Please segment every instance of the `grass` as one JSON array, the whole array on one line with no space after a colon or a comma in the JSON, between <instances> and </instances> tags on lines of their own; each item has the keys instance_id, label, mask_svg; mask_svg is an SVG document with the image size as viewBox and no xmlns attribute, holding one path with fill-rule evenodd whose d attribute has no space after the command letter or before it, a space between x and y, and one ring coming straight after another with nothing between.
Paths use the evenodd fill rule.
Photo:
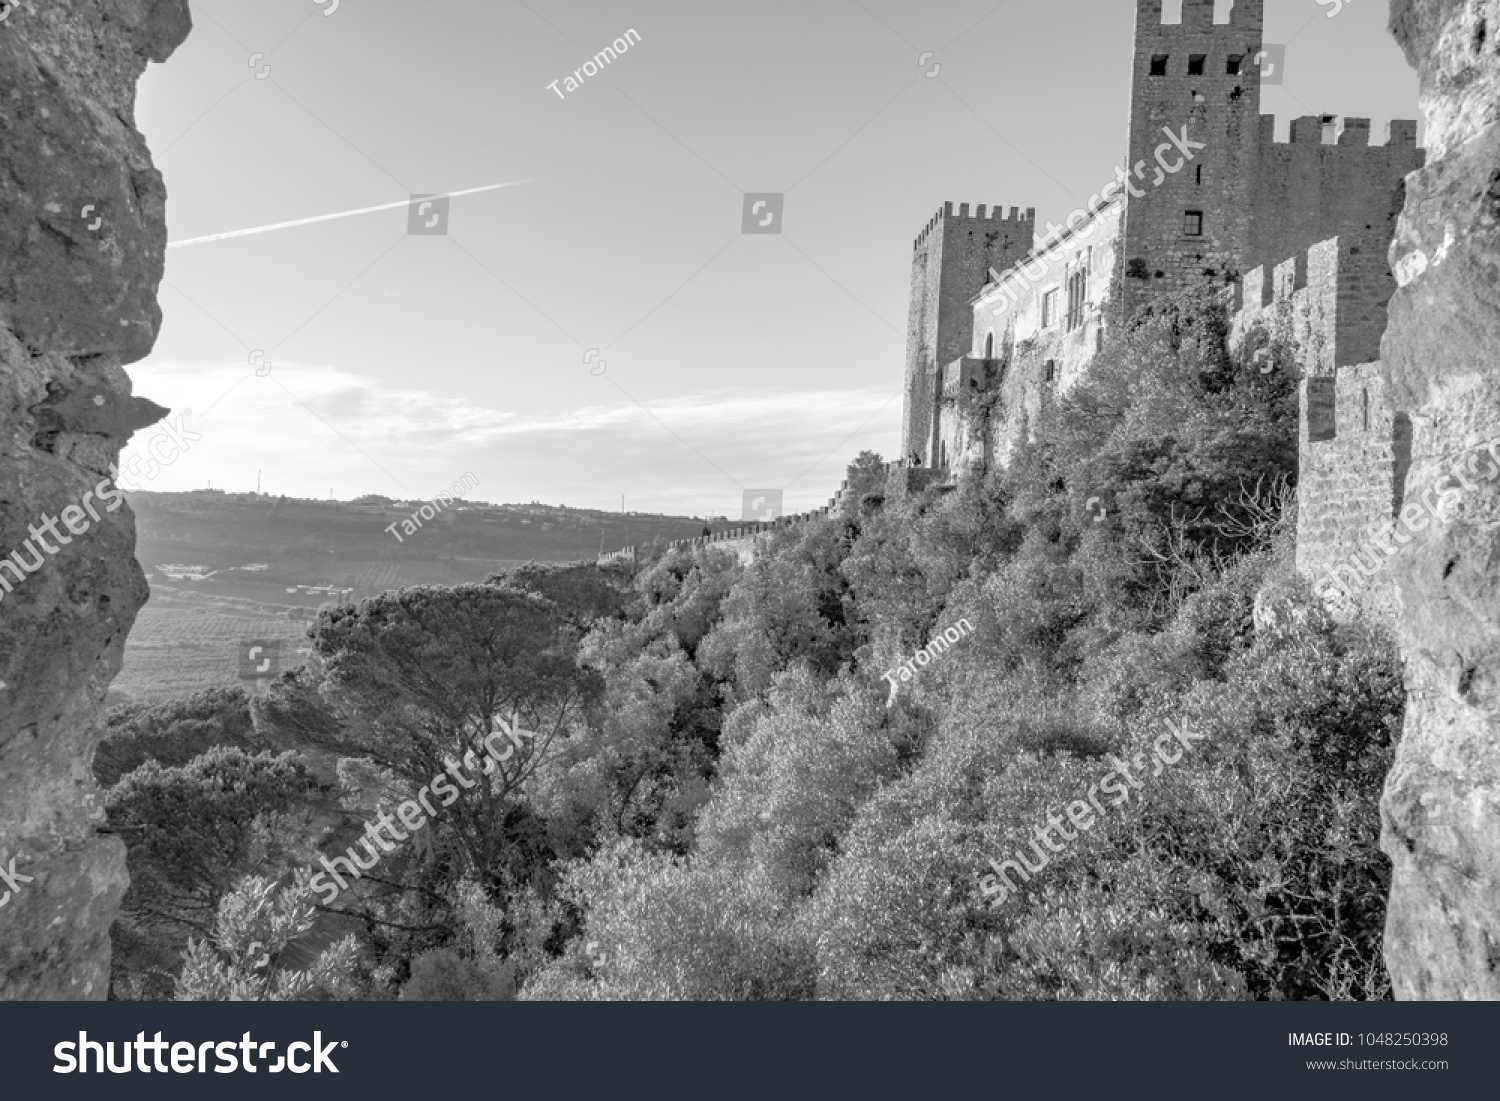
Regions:
<instances>
[{"instance_id":1,"label":"grass","mask_svg":"<svg viewBox=\"0 0 1500 1101\"><path fill-rule=\"evenodd\" d=\"M309 610L157 592L140 612L126 645L123 668L111 688L110 705L131 702L153 703L181 697L206 688L239 683L239 649L246 640L279 640L282 644L282 669L289 669L301 663L309 646L305 633L312 617Z\"/></svg>"}]
</instances>

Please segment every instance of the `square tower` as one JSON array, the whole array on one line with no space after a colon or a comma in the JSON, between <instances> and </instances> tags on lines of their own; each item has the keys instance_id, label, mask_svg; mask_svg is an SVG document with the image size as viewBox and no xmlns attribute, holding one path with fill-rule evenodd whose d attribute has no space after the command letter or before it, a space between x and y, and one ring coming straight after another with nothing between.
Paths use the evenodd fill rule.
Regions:
<instances>
[{"instance_id":1,"label":"square tower","mask_svg":"<svg viewBox=\"0 0 1500 1101\"><path fill-rule=\"evenodd\" d=\"M1125 219L1123 317L1162 294L1197 285L1232 281L1249 265L1254 183L1257 175L1260 132L1260 54L1264 22L1264 0L1235 0L1228 4L1228 22L1215 24L1215 0L1182 0L1181 23L1163 24L1163 0L1138 0L1127 172L1131 172Z\"/></svg>"},{"instance_id":2,"label":"square tower","mask_svg":"<svg viewBox=\"0 0 1500 1101\"><path fill-rule=\"evenodd\" d=\"M957 208L949 201L930 221L914 242L905 383L902 460L916 457L924 467L937 465L938 408L944 366L971 352L973 336L973 299L989 281L989 269L1003 272L1024 259L1033 242L1036 223L1035 210L1011 208L1008 216L996 205L988 216L984 204L971 216L966 202Z\"/></svg>"}]
</instances>

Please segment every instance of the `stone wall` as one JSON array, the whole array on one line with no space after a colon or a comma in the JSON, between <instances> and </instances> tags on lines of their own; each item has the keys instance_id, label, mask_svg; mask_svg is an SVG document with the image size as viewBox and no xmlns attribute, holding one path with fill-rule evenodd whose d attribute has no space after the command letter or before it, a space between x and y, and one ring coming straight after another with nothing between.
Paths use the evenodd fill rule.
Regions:
<instances>
[{"instance_id":1,"label":"stone wall","mask_svg":"<svg viewBox=\"0 0 1500 1101\"><path fill-rule=\"evenodd\" d=\"M1183 0L1180 24L1162 24L1162 0L1137 0L1127 171L1133 174L1124 230L1125 274L1121 298L1125 317L1158 296L1214 281L1230 283L1246 268L1254 228L1252 193L1259 168L1260 78L1252 62L1262 42L1264 0L1238 0L1229 11L1230 23L1214 25L1214 0ZM1177 172L1166 174L1158 166L1182 163L1183 156L1166 132L1203 144ZM1201 214L1201 234L1189 233L1189 211Z\"/></svg>"},{"instance_id":2,"label":"stone wall","mask_svg":"<svg viewBox=\"0 0 1500 1101\"><path fill-rule=\"evenodd\" d=\"M668 543L666 550L690 552L711 547L735 553L745 565L752 561L769 536L777 532L808 523L849 515L859 506L849 493L849 482L845 480L827 506L807 512L780 517L770 522L747 522L739 527L712 534ZM901 460L884 463L885 494L898 497L919 493L942 480L941 472L929 468L913 467ZM633 546L598 556L597 563L603 565L624 561L638 562L640 549Z\"/></svg>"},{"instance_id":3,"label":"stone wall","mask_svg":"<svg viewBox=\"0 0 1500 1101\"><path fill-rule=\"evenodd\" d=\"M1370 126L1368 118L1345 118L1338 126L1321 116L1307 116L1292 120L1289 143L1274 142L1274 116L1262 116L1252 197L1253 227L1245 267L1276 263L1314 243L1337 235L1366 234L1390 242L1404 197L1404 178L1424 164L1425 152L1416 146L1417 124L1412 120L1394 120L1389 123L1384 146L1369 146Z\"/></svg>"},{"instance_id":4,"label":"stone wall","mask_svg":"<svg viewBox=\"0 0 1500 1101\"><path fill-rule=\"evenodd\" d=\"M828 507L804 513L781 517L771 522L748 522L739 527L704 536L672 541L667 544L668 552L680 551L689 552L711 548L735 553L743 564L751 562L765 538L774 532L816 520L826 519L837 514L837 497ZM639 562L640 547L631 546L599 556L597 561L600 566L623 561Z\"/></svg>"},{"instance_id":5,"label":"stone wall","mask_svg":"<svg viewBox=\"0 0 1500 1101\"><path fill-rule=\"evenodd\" d=\"M1387 322L1388 303L1397 286L1387 258L1390 236L1377 232L1347 234L1320 242L1278 263L1270 272L1260 266L1247 272L1236 296L1240 306L1232 320L1230 347L1238 349L1248 341L1258 345L1275 340L1294 347L1302 376L1332 375L1337 368L1376 361Z\"/></svg>"},{"instance_id":6,"label":"stone wall","mask_svg":"<svg viewBox=\"0 0 1500 1101\"><path fill-rule=\"evenodd\" d=\"M1381 535L1398 518L1412 456L1412 422L1393 406L1378 358L1390 298L1396 286L1386 255L1389 240L1379 228L1322 241L1267 270L1258 266L1246 274L1238 296L1243 306L1231 317L1230 348L1271 370L1293 370L1300 376L1300 400L1297 565L1339 618L1363 614L1391 621L1395 613L1394 573L1387 559L1410 541L1391 542L1395 534Z\"/></svg>"},{"instance_id":7,"label":"stone wall","mask_svg":"<svg viewBox=\"0 0 1500 1101\"><path fill-rule=\"evenodd\" d=\"M985 466L1004 465L1038 419L1043 403L1080 381L1118 318L1118 296L1122 270L1121 238L1125 203L1117 195L1087 222L1047 240L1021 264L987 286L973 304L971 357L981 358L989 347L999 366L990 373L992 387L998 387L998 399L984 407L987 425L948 428L951 437L985 438ZM1080 272L1084 275L1084 302L1074 327L1068 325L1068 276ZM1056 293L1056 316L1049 316L1044 309L1045 296Z\"/></svg>"},{"instance_id":8,"label":"stone wall","mask_svg":"<svg viewBox=\"0 0 1500 1101\"><path fill-rule=\"evenodd\" d=\"M965 356L948 364L944 370L940 394L937 467L959 477L982 475L987 465L990 446L990 428L989 408L1003 361Z\"/></svg>"},{"instance_id":9,"label":"stone wall","mask_svg":"<svg viewBox=\"0 0 1500 1101\"><path fill-rule=\"evenodd\" d=\"M924 464L931 464L936 446L936 415L941 367L969 351L973 325L971 299L987 284L989 268L1004 272L1025 255L1034 241L1035 209L1019 212L1014 206L1005 217L998 206L989 211L982 203L971 218L968 204L961 204L956 213L950 201L933 217L914 242L905 380L902 460L918 455Z\"/></svg>"},{"instance_id":10,"label":"stone wall","mask_svg":"<svg viewBox=\"0 0 1500 1101\"><path fill-rule=\"evenodd\" d=\"M1394 865L1386 933L1386 956L1397 996L1406 999L1500 999L1500 483L1490 478L1462 494L1451 514L1392 563L1401 598L1400 639L1413 693L1383 800L1383 847ZM1429 163L1409 178L1406 205L1390 255L1401 286L1392 300L1382 355L1394 405L1409 413L1416 431L1410 486L1431 486L1446 475L1455 457L1478 450L1496 435L1500 420L1500 42L1500 0L1392 0L1391 29L1420 75Z\"/></svg>"},{"instance_id":11,"label":"stone wall","mask_svg":"<svg viewBox=\"0 0 1500 1101\"><path fill-rule=\"evenodd\" d=\"M101 813L90 767L107 687L120 666L125 636L149 590L134 556L133 514L112 497L111 467L129 436L167 411L132 396L123 366L148 354L161 321L155 295L163 271L165 188L133 123L136 81L149 61L164 61L190 31L188 0L22 0L0 29L0 328L0 555L16 554L25 571L0 573L0 862L26 878L15 892L0 887L0 996L9 999L102 999L107 995L110 927L126 884L123 845L94 830ZM48 537L47 524L61 518L68 531Z\"/></svg>"},{"instance_id":12,"label":"stone wall","mask_svg":"<svg viewBox=\"0 0 1500 1101\"><path fill-rule=\"evenodd\" d=\"M1406 477L1411 463L1412 429L1410 418L1392 408L1382 366L1379 362L1339 369L1336 374L1303 379L1299 448L1298 517L1296 563L1299 572L1313 581L1314 590L1337 617L1347 619L1360 615L1393 625L1397 607L1392 552L1402 554L1411 537L1397 540L1393 527L1404 504Z\"/></svg>"}]
</instances>

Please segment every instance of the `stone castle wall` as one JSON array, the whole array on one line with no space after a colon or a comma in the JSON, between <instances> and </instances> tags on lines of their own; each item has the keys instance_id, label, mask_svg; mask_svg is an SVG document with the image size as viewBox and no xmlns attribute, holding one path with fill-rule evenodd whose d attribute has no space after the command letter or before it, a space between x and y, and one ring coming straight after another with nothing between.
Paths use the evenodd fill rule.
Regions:
<instances>
[{"instance_id":1,"label":"stone castle wall","mask_svg":"<svg viewBox=\"0 0 1500 1101\"><path fill-rule=\"evenodd\" d=\"M1215 281L1230 282L1248 266L1255 226L1251 197L1259 172L1260 74L1252 62L1262 43L1263 0L1238 0L1229 11L1229 23L1214 25L1214 0L1183 0L1180 24L1163 24L1162 0L1137 0L1127 171L1133 173L1124 229L1125 271L1121 303L1126 317L1158 296ZM1200 144L1189 163L1167 132ZM1201 232L1189 233L1189 211L1201 215ZM1160 167L1182 163L1177 172L1165 173Z\"/></svg>"},{"instance_id":2,"label":"stone castle wall","mask_svg":"<svg viewBox=\"0 0 1500 1101\"><path fill-rule=\"evenodd\" d=\"M1236 348L1251 340L1257 346L1274 340L1294 345L1303 376L1332 375L1337 368L1371 362L1379 358L1380 342L1386 326L1388 303L1397 286L1386 256L1389 238L1377 233L1351 233L1320 242L1276 264L1271 271L1257 266L1246 274L1236 296L1239 309L1232 320L1230 343Z\"/></svg>"},{"instance_id":3,"label":"stone castle wall","mask_svg":"<svg viewBox=\"0 0 1500 1101\"><path fill-rule=\"evenodd\" d=\"M1391 620L1395 609L1394 572L1385 568L1386 553L1368 541L1399 516L1411 454L1411 420L1396 410L1383 381L1379 353L1388 303L1397 286L1387 260L1385 235L1377 229L1323 241L1267 270L1259 267L1247 273L1240 289L1241 308L1231 320L1230 347L1270 370L1294 370L1300 377L1297 566L1341 619L1364 613Z\"/></svg>"},{"instance_id":4,"label":"stone castle wall","mask_svg":"<svg viewBox=\"0 0 1500 1101\"><path fill-rule=\"evenodd\" d=\"M1390 121L1384 145L1370 146L1370 120L1348 117L1336 124L1331 116L1306 116L1292 120L1289 143L1274 142L1275 116L1262 116L1251 200L1254 217L1246 267L1277 263L1314 243L1341 234L1362 233L1376 235L1389 245L1404 198L1404 178L1424 164L1425 152L1416 146L1417 124L1411 120Z\"/></svg>"},{"instance_id":5,"label":"stone castle wall","mask_svg":"<svg viewBox=\"0 0 1500 1101\"><path fill-rule=\"evenodd\" d=\"M990 444L990 421L986 408L1003 367L1002 359L965 356L947 365L943 372L938 414L938 468L952 472L957 477L981 475L986 465Z\"/></svg>"},{"instance_id":6,"label":"stone castle wall","mask_svg":"<svg viewBox=\"0 0 1500 1101\"><path fill-rule=\"evenodd\" d=\"M748 522L739 527L709 535L668 542L667 552L693 552L713 548L735 553L743 564L751 563L770 535L777 532L812 522L856 514L859 506L845 480L827 506L807 512L778 518L770 522ZM888 495L900 497L919 492L940 480L936 471L899 461L884 463L885 491ZM602 566L625 562L639 563L640 548L632 546L598 556L597 564Z\"/></svg>"},{"instance_id":7,"label":"stone castle wall","mask_svg":"<svg viewBox=\"0 0 1500 1101\"><path fill-rule=\"evenodd\" d=\"M1411 460L1412 428L1410 417L1393 409L1381 362L1340 369L1335 375L1303 379L1299 448L1298 521L1296 551L1296 569L1313 583L1315 592L1339 618L1368 617L1393 623L1398 604L1394 573L1380 544L1400 550L1392 527L1400 517Z\"/></svg>"},{"instance_id":8,"label":"stone castle wall","mask_svg":"<svg viewBox=\"0 0 1500 1101\"><path fill-rule=\"evenodd\" d=\"M950 201L933 217L914 242L911 278L911 297L905 377L906 414L903 421L902 460L918 456L924 464L933 465L936 446L936 416L942 367L968 351L972 340L972 297L986 286L990 267L1003 272L1024 257L1032 244L1035 231L1035 210L1020 211L1014 207L1003 217L1002 208L979 205L972 217L966 202L956 209Z\"/></svg>"},{"instance_id":9,"label":"stone castle wall","mask_svg":"<svg viewBox=\"0 0 1500 1101\"><path fill-rule=\"evenodd\" d=\"M955 329L954 300L971 292L982 257L962 236L951 260L957 278L949 282L939 217L927 225L914 258L903 456L957 476L1007 464L1050 402L1079 383L1109 334L1158 295L1217 284L1240 296L1249 313L1275 308L1290 319L1282 338L1297 341L1311 374L1375 360L1393 281L1383 259L1404 196L1403 179L1424 162L1413 121L1393 121L1384 146L1369 146L1369 119L1310 116L1293 120L1289 142L1275 142L1275 117L1260 115L1260 74L1253 61L1263 41L1264 0L1241 0L1228 9L1228 23L1214 24L1214 0L1184 0L1180 23L1164 24L1161 0L1137 0L1127 178L1109 181L1084 206L1010 268L994 265L997 275L971 297L967 347ZM1308 272L1307 250L1338 235L1346 248L1337 266ZM981 373L989 394L969 393L967 382ZM1079 289L1069 281L1084 273L1082 310L1074 310ZM1308 304L1292 306L1292 292L1307 289ZM988 364L983 369L967 366L961 356ZM962 393L952 391L958 374L966 381ZM1275 280L1288 281L1278 299Z\"/></svg>"},{"instance_id":10,"label":"stone castle wall","mask_svg":"<svg viewBox=\"0 0 1500 1101\"><path fill-rule=\"evenodd\" d=\"M1004 466L1039 418L1043 405L1081 380L1119 314L1118 298L1121 279L1124 202L1117 196L1100 205L1094 218L1043 243L1024 263L987 287L973 303L973 356L983 356L985 347L993 347L998 366L992 374L998 398L979 407L987 423L950 429L951 434L984 440L983 466ZM1077 318L1070 318L1069 276L1082 274L1082 303ZM1045 303L1053 295L1051 310Z\"/></svg>"}]
</instances>

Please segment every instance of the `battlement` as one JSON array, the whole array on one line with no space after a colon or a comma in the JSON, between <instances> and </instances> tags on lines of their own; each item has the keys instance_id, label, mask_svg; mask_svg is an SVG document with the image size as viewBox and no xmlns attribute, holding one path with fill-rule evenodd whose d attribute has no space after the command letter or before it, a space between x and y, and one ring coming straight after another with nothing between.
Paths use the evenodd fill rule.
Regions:
<instances>
[{"instance_id":1,"label":"battlement","mask_svg":"<svg viewBox=\"0 0 1500 1101\"><path fill-rule=\"evenodd\" d=\"M993 224L1012 223L1017 229L1029 234L1033 234L1036 220L1036 208L1028 208L1022 213L1018 207L1011 206L1007 216L1002 205L979 204L971 217L969 203L961 203L955 213L954 203L949 201L934 215L914 241L914 250L919 249L939 225L949 221L982 222Z\"/></svg>"},{"instance_id":2,"label":"battlement","mask_svg":"<svg viewBox=\"0 0 1500 1101\"><path fill-rule=\"evenodd\" d=\"M1416 150L1418 123L1414 120L1391 119L1386 126L1384 145L1370 146L1370 120L1366 118L1344 117L1333 115L1309 115L1292 119L1288 141L1282 142L1275 140L1276 116L1262 114L1259 119L1259 141L1264 146L1285 149L1291 146L1317 146L1342 149L1379 150L1399 149Z\"/></svg>"},{"instance_id":3,"label":"battlement","mask_svg":"<svg viewBox=\"0 0 1500 1101\"><path fill-rule=\"evenodd\" d=\"M1232 322L1231 344L1239 345L1257 328L1269 339L1295 344L1303 377L1331 375L1339 368L1371 362L1379 358L1381 341L1387 322L1386 307L1397 286L1386 257L1387 237L1381 232L1352 233L1326 240L1275 265L1271 270L1259 266L1246 273L1239 288L1239 311Z\"/></svg>"},{"instance_id":4,"label":"battlement","mask_svg":"<svg viewBox=\"0 0 1500 1101\"><path fill-rule=\"evenodd\" d=\"M1334 374L1304 379L1300 387L1297 567L1337 618L1390 616L1400 606L1391 572L1378 569L1385 556L1368 539L1402 514L1413 457L1413 427L1411 418L1397 407L1380 362L1339 368Z\"/></svg>"},{"instance_id":5,"label":"battlement","mask_svg":"<svg viewBox=\"0 0 1500 1101\"><path fill-rule=\"evenodd\" d=\"M1264 27L1264 0L1174 0L1137 0L1137 17L1138 33L1149 31L1164 38L1176 35L1202 35L1217 32L1229 31L1239 35L1251 33L1259 37ZM1216 10L1227 8L1224 22L1215 22ZM1174 13L1174 9L1180 9L1177 22L1165 22L1166 18Z\"/></svg>"},{"instance_id":6,"label":"battlement","mask_svg":"<svg viewBox=\"0 0 1500 1101\"><path fill-rule=\"evenodd\" d=\"M705 548L716 548L733 551L746 563L753 560L756 543L762 537L793 526L829 518L833 511L833 501L830 506L804 513L782 517L770 522L749 522L740 527L705 536L673 541L667 544L667 552L684 551L688 552ZM599 556L597 562L600 566L621 561L639 562L639 548L633 546Z\"/></svg>"},{"instance_id":7,"label":"battlement","mask_svg":"<svg viewBox=\"0 0 1500 1101\"><path fill-rule=\"evenodd\" d=\"M846 478L827 506L802 513L784 516L768 522L746 522L741 526L709 535L674 541L667 544L667 550L690 552L706 548L716 548L733 551L746 563L753 560L759 540L774 533L812 522L836 518L849 512L849 484ZM899 494L918 491L941 477L941 472L913 466L902 459L883 463L887 491ZM596 563L601 566L628 561L636 565L639 560L639 547L629 546L620 550L599 555Z\"/></svg>"}]
</instances>

